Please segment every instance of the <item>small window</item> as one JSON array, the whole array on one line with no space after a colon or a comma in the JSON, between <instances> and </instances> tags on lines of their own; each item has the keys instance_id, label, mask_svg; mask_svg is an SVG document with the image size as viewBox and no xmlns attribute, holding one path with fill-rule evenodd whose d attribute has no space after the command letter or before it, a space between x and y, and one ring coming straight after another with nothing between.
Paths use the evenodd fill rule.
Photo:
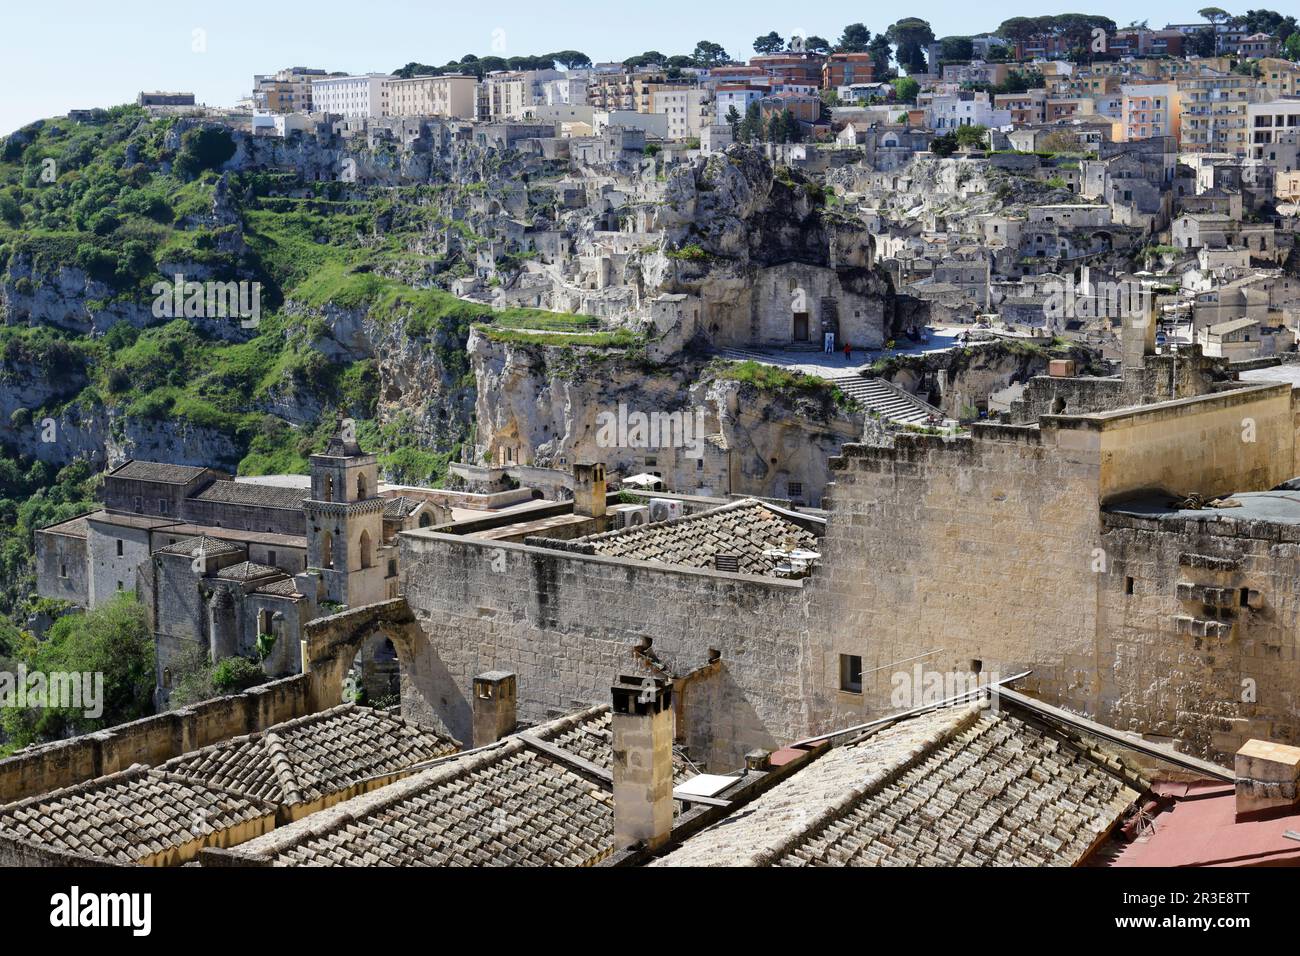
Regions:
<instances>
[{"instance_id":1,"label":"small window","mask_svg":"<svg viewBox=\"0 0 1300 956\"><path fill-rule=\"evenodd\" d=\"M647 468L657 466L657 457L653 456L647 456L645 460L645 464Z\"/></svg>"},{"instance_id":2,"label":"small window","mask_svg":"<svg viewBox=\"0 0 1300 956\"><path fill-rule=\"evenodd\" d=\"M1239 594L1239 598L1240 606L1245 607L1249 607L1249 588L1241 587Z\"/></svg>"},{"instance_id":3,"label":"small window","mask_svg":"<svg viewBox=\"0 0 1300 956\"><path fill-rule=\"evenodd\" d=\"M122 539L116 539L116 556L123 556L124 552L124 548Z\"/></svg>"},{"instance_id":4,"label":"small window","mask_svg":"<svg viewBox=\"0 0 1300 956\"><path fill-rule=\"evenodd\" d=\"M802 498L803 495L802 482L788 482L788 496L791 498Z\"/></svg>"},{"instance_id":5,"label":"small window","mask_svg":"<svg viewBox=\"0 0 1300 956\"><path fill-rule=\"evenodd\" d=\"M116 583L116 588L118 592L124 591L123 582L119 580Z\"/></svg>"},{"instance_id":6,"label":"small window","mask_svg":"<svg viewBox=\"0 0 1300 956\"><path fill-rule=\"evenodd\" d=\"M60 578L68 578L67 568L67 564L60 564L60 570L59 574Z\"/></svg>"},{"instance_id":7,"label":"small window","mask_svg":"<svg viewBox=\"0 0 1300 956\"><path fill-rule=\"evenodd\" d=\"M134 511L138 513L143 513L144 510L143 505L143 498L137 495L134 499Z\"/></svg>"},{"instance_id":8,"label":"small window","mask_svg":"<svg viewBox=\"0 0 1300 956\"><path fill-rule=\"evenodd\" d=\"M715 569L719 571L739 573L739 557L734 554L715 554Z\"/></svg>"},{"instance_id":9,"label":"small window","mask_svg":"<svg viewBox=\"0 0 1300 956\"><path fill-rule=\"evenodd\" d=\"M977 675L981 674L983 670L982 661L981 659L972 659L970 663L970 668L971 672Z\"/></svg>"},{"instance_id":10,"label":"small window","mask_svg":"<svg viewBox=\"0 0 1300 956\"><path fill-rule=\"evenodd\" d=\"M168 514L169 508L169 504L166 498L160 498L158 501L158 512L161 514Z\"/></svg>"},{"instance_id":11,"label":"small window","mask_svg":"<svg viewBox=\"0 0 1300 956\"><path fill-rule=\"evenodd\" d=\"M267 555L267 561L268 565L272 566L276 566L277 560L277 553L273 550L268 550Z\"/></svg>"},{"instance_id":12,"label":"small window","mask_svg":"<svg viewBox=\"0 0 1300 956\"><path fill-rule=\"evenodd\" d=\"M1134 595L1134 577L1125 577L1125 595Z\"/></svg>"},{"instance_id":13,"label":"small window","mask_svg":"<svg viewBox=\"0 0 1300 956\"><path fill-rule=\"evenodd\" d=\"M841 654L839 658L840 664L840 691L858 694L862 693L862 656Z\"/></svg>"}]
</instances>

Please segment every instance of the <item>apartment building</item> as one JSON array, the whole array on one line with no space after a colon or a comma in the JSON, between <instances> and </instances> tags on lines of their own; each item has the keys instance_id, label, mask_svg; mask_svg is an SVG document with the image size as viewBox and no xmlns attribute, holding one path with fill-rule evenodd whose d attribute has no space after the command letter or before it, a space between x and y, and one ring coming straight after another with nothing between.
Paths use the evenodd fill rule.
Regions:
<instances>
[{"instance_id":1,"label":"apartment building","mask_svg":"<svg viewBox=\"0 0 1300 956\"><path fill-rule=\"evenodd\" d=\"M1277 56L1279 44L1277 39L1269 34L1261 32L1257 32L1246 37L1239 41L1236 48L1239 57L1256 59Z\"/></svg>"},{"instance_id":2,"label":"apartment building","mask_svg":"<svg viewBox=\"0 0 1300 956\"><path fill-rule=\"evenodd\" d=\"M1221 152L1244 158L1249 148L1247 105L1257 97L1256 84L1252 78L1238 74L1203 74L1180 78L1177 82L1181 149L1186 152Z\"/></svg>"},{"instance_id":3,"label":"apartment building","mask_svg":"<svg viewBox=\"0 0 1300 956\"><path fill-rule=\"evenodd\" d=\"M682 140L700 137L704 129L712 120L712 104L706 90L676 86L656 86L651 91L651 113L664 115L667 119L667 139L672 140Z\"/></svg>"},{"instance_id":4,"label":"apartment building","mask_svg":"<svg viewBox=\"0 0 1300 956\"><path fill-rule=\"evenodd\" d=\"M587 90L587 104L600 111L613 111L622 110L646 113L651 113L651 88L671 85L665 71L636 71L611 74L593 74L589 79Z\"/></svg>"},{"instance_id":5,"label":"apartment building","mask_svg":"<svg viewBox=\"0 0 1300 956\"><path fill-rule=\"evenodd\" d=\"M1123 103L1121 122L1121 135L1124 141L1130 142L1162 136L1179 136L1178 88L1174 83L1156 83L1152 84L1126 84L1122 87Z\"/></svg>"},{"instance_id":6,"label":"apartment building","mask_svg":"<svg viewBox=\"0 0 1300 956\"><path fill-rule=\"evenodd\" d=\"M311 83L313 110L338 115L349 119L378 118L388 115L386 82L394 78L387 74L373 73L362 75L334 75L322 78L313 79Z\"/></svg>"},{"instance_id":7,"label":"apartment building","mask_svg":"<svg viewBox=\"0 0 1300 956\"><path fill-rule=\"evenodd\" d=\"M312 81L328 76L325 70L300 67L291 67L266 75L255 75L252 96L254 109L259 112L282 114L299 112L306 113L313 111Z\"/></svg>"},{"instance_id":8,"label":"apartment building","mask_svg":"<svg viewBox=\"0 0 1300 956\"><path fill-rule=\"evenodd\" d=\"M430 75L407 78L394 78L386 81L388 115L402 117L419 117L434 116L470 120L477 117L477 79L472 75Z\"/></svg>"},{"instance_id":9,"label":"apartment building","mask_svg":"<svg viewBox=\"0 0 1300 956\"><path fill-rule=\"evenodd\" d=\"M717 87L714 94L714 108L715 121L719 124L726 124L732 107L743 118L750 104L759 101L768 91L764 88L748 85L731 84Z\"/></svg>"},{"instance_id":10,"label":"apartment building","mask_svg":"<svg viewBox=\"0 0 1300 956\"><path fill-rule=\"evenodd\" d=\"M812 54L777 54L749 58L750 67L758 67L778 82L784 84L821 87L823 72L823 58Z\"/></svg>"},{"instance_id":11,"label":"apartment building","mask_svg":"<svg viewBox=\"0 0 1300 956\"><path fill-rule=\"evenodd\" d=\"M1300 97L1289 97L1272 101L1248 104L1247 113L1250 136L1250 159L1269 160L1269 149L1291 134L1300 134Z\"/></svg>"},{"instance_id":12,"label":"apartment building","mask_svg":"<svg viewBox=\"0 0 1300 956\"><path fill-rule=\"evenodd\" d=\"M585 73L579 74L572 72L563 78L544 81L541 85L541 100L539 105L556 106L580 106L586 104L588 79Z\"/></svg>"},{"instance_id":13,"label":"apartment building","mask_svg":"<svg viewBox=\"0 0 1300 956\"><path fill-rule=\"evenodd\" d=\"M1300 63L1276 58L1266 58L1259 61L1260 75L1258 82L1263 91L1276 97L1300 95Z\"/></svg>"},{"instance_id":14,"label":"apartment building","mask_svg":"<svg viewBox=\"0 0 1300 956\"><path fill-rule=\"evenodd\" d=\"M874 62L869 53L836 53L828 57L822 67L821 84L823 89L836 89L840 87L874 82L875 77Z\"/></svg>"},{"instance_id":15,"label":"apartment building","mask_svg":"<svg viewBox=\"0 0 1300 956\"><path fill-rule=\"evenodd\" d=\"M1040 124L1046 121L1046 90L1038 89L1016 94L998 94L993 97L994 110L1004 110L1009 111L1012 125L1019 127Z\"/></svg>"}]
</instances>

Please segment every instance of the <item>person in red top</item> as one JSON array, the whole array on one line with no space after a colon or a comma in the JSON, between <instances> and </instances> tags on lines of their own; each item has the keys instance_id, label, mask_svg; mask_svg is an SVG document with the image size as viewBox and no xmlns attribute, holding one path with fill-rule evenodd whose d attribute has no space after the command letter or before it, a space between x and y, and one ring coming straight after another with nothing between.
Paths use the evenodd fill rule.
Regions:
<instances>
[{"instance_id":1,"label":"person in red top","mask_svg":"<svg viewBox=\"0 0 1300 956\"><path fill-rule=\"evenodd\" d=\"M852 352L850 343L846 340L844 344L844 353L846 361L851 361L851 354Z\"/></svg>"}]
</instances>

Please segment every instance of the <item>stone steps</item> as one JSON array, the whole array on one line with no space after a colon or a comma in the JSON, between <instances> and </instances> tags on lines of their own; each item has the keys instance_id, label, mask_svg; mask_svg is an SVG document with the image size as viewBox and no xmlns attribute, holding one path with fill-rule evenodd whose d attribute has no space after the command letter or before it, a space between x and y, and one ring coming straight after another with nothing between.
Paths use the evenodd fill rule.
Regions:
<instances>
[{"instance_id":1,"label":"stone steps","mask_svg":"<svg viewBox=\"0 0 1300 956\"><path fill-rule=\"evenodd\" d=\"M884 419L907 424L926 425L933 415L941 420L945 417L941 411L918 398L879 378L867 378L856 373L842 373L828 376L843 392L858 401L869 412L874 412Z\"/></svg>"}]
</instances>

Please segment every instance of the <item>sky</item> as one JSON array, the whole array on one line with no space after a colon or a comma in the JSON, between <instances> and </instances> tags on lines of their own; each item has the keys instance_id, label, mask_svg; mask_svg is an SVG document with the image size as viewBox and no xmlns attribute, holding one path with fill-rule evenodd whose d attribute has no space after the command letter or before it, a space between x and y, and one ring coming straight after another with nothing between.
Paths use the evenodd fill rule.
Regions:
<instances>
[{"instance_id":1,"label":"sky","mask_svg":"<svg viewBox=\"0 0 1300 956\"><path fill-rule=\"evenodd\" d=\"M922 16L940 36L988 32L1008 17L1077 11L1108 16L1121 25L1144 18L1153 26L1194 21L1204 2L1091 0L1048 6L1031 0L990 0L986 3L928 0L902 10L839 0L803 5L767 0L722 3L705 0L565 0L496 0L492 3L437 0L312 0L308 3L235 0L47 0L43 4L25 0L0 10L0 76L8 93L0 99L0 136L38 118L64 114L71 108L105 107L132 101L141 89L193 91L204 104L229 106L251 90L253 75L296 65L351 72L389 72L411 61L439 65L467 54L514 56L577 48L597 61L622 59L652 49L670 55L690 52L701 38L720 43L733 58L751 57L753 38L766 33L817 35L834 42L847 23L863 22L875 33L902 15Z\"/></svg>"}]
</instances>

